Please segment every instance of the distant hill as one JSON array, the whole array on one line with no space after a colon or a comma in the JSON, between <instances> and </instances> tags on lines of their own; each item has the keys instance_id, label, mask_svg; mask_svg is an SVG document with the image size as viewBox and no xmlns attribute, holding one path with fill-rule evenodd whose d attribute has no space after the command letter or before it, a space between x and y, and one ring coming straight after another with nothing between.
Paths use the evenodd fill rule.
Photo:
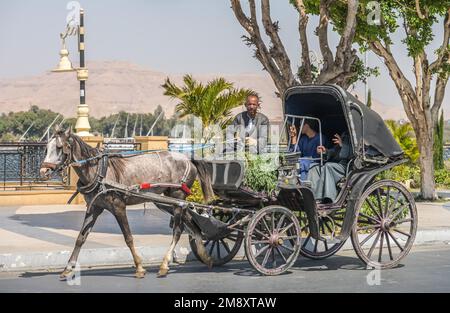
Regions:
<instances>
[{"instance_id":1,"label":"distant hill","mask_svg":"<svg viewBox=\"0 0 450 313\"><path fill-rule=\"evenodd\" d=\"M160 86L168 75L175 82L181 82L183 74L170 74L153 71L131 63L119 61L92 61L88 63L90 76L87 85L87 103L89 104L92 116L99 117L115 113L122 110L132 113L144 113L153 112L158 105L162 106L168 116L173 113L176 102L163 95L163 91ZM66 116L76 116L76 106L79 101L78 92L79 84L73 73L58 74L47 72L38 76L9 79L0 79L0 112L28 110L31 105L36 105L43 109L49 109L62 113ZM262 96L262 110L271 120L280 120L282 116L281 100L275 96L275 87L271 79L266 73L259 74L239 74L231 75L209 74L193 74L194 78L205 82L218 76L222 76L235 83L235 87L242 87L254 89ZM406 118L402 107L388 106L377 101L376 94L373 98L373 108L386 119L395 119ZM235 111L243 110L239 108Z\"/></svg>"}]
</instances>

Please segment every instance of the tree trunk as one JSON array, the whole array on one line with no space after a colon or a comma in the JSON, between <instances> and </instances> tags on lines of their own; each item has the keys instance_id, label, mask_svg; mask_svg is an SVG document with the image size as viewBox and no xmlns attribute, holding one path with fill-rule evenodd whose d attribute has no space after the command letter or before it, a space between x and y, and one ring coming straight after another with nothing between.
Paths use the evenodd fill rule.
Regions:
<instances>
[{"instance_id":1,"label":"tree trunk","mask_svg":"<svg viewBox=\"0 0 450 313\"><path fill-rule=\"evenodd\" d=\"M423 199L429 200L433 200L437 199L437 196L435 190L434 172L433 151L433 137L432 130L421 129L417 135L416 133L419 151L420 153L419 160L421 171L421 194Z\"/></svg>"}]
</instances>

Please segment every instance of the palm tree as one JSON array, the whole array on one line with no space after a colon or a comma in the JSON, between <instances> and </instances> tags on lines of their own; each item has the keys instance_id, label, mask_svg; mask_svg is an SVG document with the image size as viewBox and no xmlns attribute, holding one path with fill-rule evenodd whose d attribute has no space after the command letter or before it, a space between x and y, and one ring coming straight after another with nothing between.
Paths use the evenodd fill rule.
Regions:
<instances>
[{"instance_id":1,"label":"palm tree","mask_svg":"<svg viewBox=\"0 0 450 313\"><path fill-rule=\"evenodd\" d=\"M218 78L210 81L205 85L196 81L190 74L183 77L184 86L179 87L172 82L167 78L162 86L165 90L164 95L169 96L173 99L181 100L176 107L176 112L179 113L181 118L188 115L193 115L201 119L204 128L213 125L219 125L222 129L230 122L231 118L232 109L236 108L244 103L248 95L254 92L248 89L235 89L232 83L227 81L223 78Z\"/></svg>"},{"instance_id":2,"label":"palm tree","mask_svg":"<svg viewBox=\"0 0 450 313\"><path fill-rule=\"evenodd\" d=\"M410 123L400 123L396 121L392 120L386 120L385 122L388 127L396 140L397 141L407 157L413 163L417 162L419 157L419 153L417 144L413 129Z\"/></svg>"}]
</instances>

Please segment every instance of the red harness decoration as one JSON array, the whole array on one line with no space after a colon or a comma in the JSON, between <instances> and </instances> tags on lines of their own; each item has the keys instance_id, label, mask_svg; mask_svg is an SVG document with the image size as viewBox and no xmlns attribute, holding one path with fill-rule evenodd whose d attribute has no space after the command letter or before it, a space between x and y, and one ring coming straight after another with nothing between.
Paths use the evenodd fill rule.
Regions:
<instances>
[{"instance_id":1,"label":"red harness decoration","mask_svg":"<svg viewBox=\"0 0 450 313\"><path fill-rule=\"evenodd\" d=\"M189 187L188 187L186 183L182 183L181 185L171 184L157 183L153 184L149 183L142 183L139 185L139 189L142 190L146 190L159 187L166 187L175 188L179 188L187 195L191 195L191 191Z\"/></svg>"},{"instance_id":2,"label":"red harness decoration","mask_svg":"<svg viewBox=\"0 0 450 313\"><path fill-rule=\"evenodd\" d=\"M191 195L191 191L189 187L188 187L186 183L182 183L181 186L182 191L187 195Z\"/></svg>"},{"instance_id":3,"label":"red harness decoration","mask_svg":"<svg viewBox=\"0 0 450 313\"><path fill-rule=\"evenodd\" d=\"M151 189L152 187L153 186L149 183L144 183L140 184L140 189L142 190Z\"/></svg>"}]
</instances>

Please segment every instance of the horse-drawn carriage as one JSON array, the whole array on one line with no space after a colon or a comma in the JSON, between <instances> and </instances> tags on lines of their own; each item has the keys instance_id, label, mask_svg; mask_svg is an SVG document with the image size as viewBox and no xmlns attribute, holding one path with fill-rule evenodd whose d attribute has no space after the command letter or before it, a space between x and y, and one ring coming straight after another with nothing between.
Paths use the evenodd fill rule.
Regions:
<instances>
[{"instance_id":1,"label":"horse-drawn carriage","mask_svg":"<svg viewBox=\"0 0 450 313\"><path fill-rule=\"evenodd\" d=\"M203 232L205 244L218 265L226 263L235 256L244 241L246 258L258 272L267 275L275 275L284 272L296 261L298 254L311 259L323 259L331 256L341 249L349 237L358 256L367 266L382 269L394 267L408 254L413 244L417 228L417 214L414 198L404 186L396 181L376 179L378 174L405 162L402 151L378 114L367 107L350 94L338 87L330 85L295 86L287 90L283 104L285 116L283 134L287 131L288 125L302 126L306 119L319 119L320 132L330 137L336 133L349 132L353 149L353 158L347 163L345 177L338 183L339 195L333 203L322 204L317 202L308 182L299 181L298 168L299 153L282 152L281 165L278 170L279 179L276 198L262 196L242 187L245 170L242 162L230 161L218 161L210 163L214 189L220 198L215 204L231 208L231 212L218 211L216 217L227 225L228 232L222 234ZM245 208L253 213L233 211L232 207ZM245 228L240 222L246 218L250 218ZM323 166L322 157L315 162ZM195 245L191 246L195 254Z\"/></svg>"},{"instance_id":2,"label":"horse-drawn carriage","mask_svg":"<svg viewBox=\"0 0 450 313\"><path fill-rule=\"evenodd\" d=\"M91 207L99 195L119 194L127 198L153 202L161 209L173 213L173 207L177 206L189 212L191 222L185 225L189 233L192 251L198 259L206 263L205 258L201 255L205 250L212 259L209 265L222 265L233 259L244 243L246 257L255 270L265 275L277 275L289 269L300 255L313 259L323 259L331 256L341 249L349 237L358 256L368 267L389 268L396 266L409 252L413 244L417 228L417 212L413 197L403 185L391 180L379 180L377 175L404 162L403 153L382 120L377 114L341 88L331 85L294 86L286 91L283 101L285 120L285 135L288 124L301 127L306 118L317 118L320 123L320 132L329 137L336 133L348 132L354 157L347 164L344 178L338 182L339 193L336 200L331 203L319 203L315 198L309 184L298 179L298 153L283 152L278 170L278 183L275 195L255 192L243 186L245 175L245 164L237 160L204 161L203 173L209 176L216 198L211 204L200 204L154 192L146 192L153 187L176 187L161 183L150 183L131 186L103 179L106 175L98 169L96 179L101 176L100 186L89 199ZM198 235L200 230L204 250L199 254ZM180 189L187 189L184 174ZM317 162L319 167L324 164L321 157Z\"/></svg>"}]
</instances>

